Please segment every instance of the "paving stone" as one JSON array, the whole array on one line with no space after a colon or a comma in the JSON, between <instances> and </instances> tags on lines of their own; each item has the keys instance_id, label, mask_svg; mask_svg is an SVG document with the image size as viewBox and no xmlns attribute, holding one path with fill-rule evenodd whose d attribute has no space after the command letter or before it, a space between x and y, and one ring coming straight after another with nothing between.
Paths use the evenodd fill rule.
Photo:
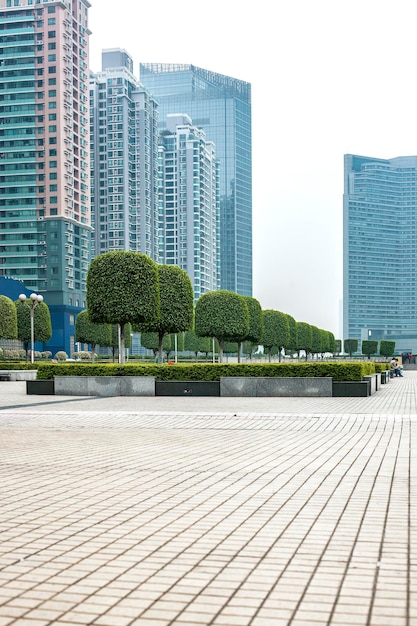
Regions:
<instances>
[{"instance_id":1,"label":"paving stone","mask_svg":"<svg viewBox=\"0 0 417 626\"><path fill-rule=\"evenodd\" d=\"M411 452L417 449L417 372L407 372L403 379L389 383L370 398L150 398L84 399L26 396L24 383L2 382L0 402L0 529L0 626L71 626L87 624L102 626L289 626L417 626L417 463Z\"/></svg>"}]
</instances>

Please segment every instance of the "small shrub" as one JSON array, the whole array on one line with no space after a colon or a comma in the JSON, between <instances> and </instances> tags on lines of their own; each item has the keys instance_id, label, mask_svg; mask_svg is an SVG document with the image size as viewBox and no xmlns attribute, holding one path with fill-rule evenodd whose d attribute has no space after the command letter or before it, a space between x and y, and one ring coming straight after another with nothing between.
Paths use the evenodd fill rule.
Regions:
<instances>
[{"instance_id":1,"label":"small shrub","mask_svg":"<svg viewBox=\"0 0 417 626\"><path fill-rule=\"evenodd\" d=\"M64 351L59 351L55 354L55 358L59 361L66 361L68 358L68 356L66 352Z\"/></svg>"}]
</instances>

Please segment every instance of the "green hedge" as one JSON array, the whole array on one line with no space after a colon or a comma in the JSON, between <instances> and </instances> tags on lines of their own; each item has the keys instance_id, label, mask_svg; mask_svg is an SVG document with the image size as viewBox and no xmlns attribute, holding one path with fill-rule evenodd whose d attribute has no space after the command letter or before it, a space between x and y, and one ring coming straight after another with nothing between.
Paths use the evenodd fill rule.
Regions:
<instances>
[{"instance_id":1,"label":"green hedge","mask_svg":"<svg viewBox=\"0 0 417 626\"><path fill-rule=\"evenodd\" d=\"M374 363L375 367L375 372L380 373L387 370L390 370L390 363L382 362L376 362Z\"/></svg>"},{"instance_id":2,"label":"green hedge","mask_svg":"<svg viewBox=\"0 0 417 626\"><path fill-rule=\"evenodd\" d=\"M38 365L37 379L52 379L56 376L153 376L159 380L167 381L175 380L214 381L227 376L264 377L332 377L334 381L349 381L362 380L363 376L375 373L375 364L370 360L369 362L326 362L247 364L215 364L209 363L160 365L154 364L107 364L71 363L57 364L47 363Z\"/></svg>"},{"instance_id":3,"label":"green hedge","mask_svg":"<svg viewBox=\"0 0 417 626\"><path fill-rule=\"evenodd\" d=\"M38 369L38 364L36 363L33 364L29 362L23 362L4 360L6 361L0 361L0 370L29 370Z\"/></svg>"}]
</instances>

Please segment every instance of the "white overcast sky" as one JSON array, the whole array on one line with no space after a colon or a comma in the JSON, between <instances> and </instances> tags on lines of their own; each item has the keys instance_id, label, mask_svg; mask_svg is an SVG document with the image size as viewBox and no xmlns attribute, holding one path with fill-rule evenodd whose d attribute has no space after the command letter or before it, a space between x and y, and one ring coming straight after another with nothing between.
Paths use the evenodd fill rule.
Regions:
<instances>
[{"instance_id":1,"label":"white overcast sky","mask_svg":"<svg viewBox=\"0 0 417 626\"><path fill-rule=\"evenodd\" d=\"M101 70L101 51L107 48L124 48L133 57L136 76L140 62L188 63L249 82L252 86L253 175L253 239L254 295L265 309L271 308L290 314L297 320L315 325L340 337L340 304L342 297L342 226L343 156L346 152L381 158L417 154L416 114L417 110L417 41L416 37L417 1L413 0L261 0L255 2L231 0L211 0L207 2L160 0L154 3L129 0L91 0L90 19L90 66L93 71Z\"/></svg>"}]
</instances>

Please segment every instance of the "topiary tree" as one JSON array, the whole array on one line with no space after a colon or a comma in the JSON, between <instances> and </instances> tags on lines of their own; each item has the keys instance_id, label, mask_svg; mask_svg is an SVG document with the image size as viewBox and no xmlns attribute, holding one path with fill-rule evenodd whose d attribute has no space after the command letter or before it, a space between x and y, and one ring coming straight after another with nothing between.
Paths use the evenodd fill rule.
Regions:
<instances>
[{"instance_id":1,"label":"topiary tree","mask_svg":"<svg viewBox=\"0 0 417 626\"><path fill-rule=\"evenodd\" d=\"M287 315L278 311L272 310L265 310L263 313L264 328L262 341L264 348L268 353L269 360L270 362L274 346L276 349L277 354L280 362L281 358L281 350L288 345L290 338L290 333Z\"/></svg>"},{"instance_id":2,"label":"topiary tree","mask_svg":"<svg viewBox=\"0 0 417 626\"><path fill-rule=\"evenodd\" d=\"M289 339L287 347L286 345L286 350L293 354L297 351L297 324L295 319L290 315L286 314L288 322L289 330Z\"/></svg>"},{"instance_id":3,"label":"topiary tree","mask_svg":"<svg viewBox=\"0 0 417 626\"><path fill-rule=\"evenodd\" d=\"M184 333L184 350L186 351L193 352L195 356L195 362L199 361L198 360L198 355L200 352L207 355L211 350L211 341L210 337L198 337L195 331L191 330Z\"/></svg>"},{"instance_id":4,"label":"topiary tree","mask_svg":"<svg viewBox=\"0 0 417 626\"><path fill-rule=\"evenodd\" d=\"M140 337L141 345L145 348L153 351L155 357L157 362L163 363L163 358L161 359L159 350L160 346L159 335L155 332L142 332ZM162 349L164 353L168 351L168 355L171 348L171 335L164 335L162 342Z\"/></svg>"},{"instance_id":5,"label":"topiary tree","mask_svg":"<svg viewBox=\"0 0 417 626\"><path fill-rule=\"evenodd\" d=\"M249 314L247 305L244 297L230 291L223 290L204 293L198 300L195 309L195 331L198 336L203 337L215 337L219 343L219 362L223 361L223 349L225 341L241 341L246 337L249 330Z\"/></svg>"},{"instance_id":6,"label":"topiary tree","mask_svg":"<svg viewBox=\"0 0 417 626\"><path fill-rule=\"evenodd\" d=\"M34 342L46 342L52 337L52 326L49 308L43 300L37 304L33 310ZM31 340L31 325L30 308L22 301L16 299L15 303L18 327L18 338L23 344L27 362L29 358L29 348Z\"/></svg>"},{"instance_id":7,"label":"topiary tree","mask_svg":"<svg viewBox=\"0 0 417 626\"><path fill-rule=\"evenodd\" d=\"M124 326L129 323L137 325L154 320L159 316L159 290L157 266L151 258L142 253L122 251L112 251L100 255L93 260L87 273L87 307L90 319L94 323L102 323L117 324L119 328L119 363L125 363L124 336Z\"/></svg>"},{"instance_id":8,"label":"topiary tree","mask_svg":"<svg viewBox=\"0 0 417 626\"><path fill-rule=\"evenodd\" d=\"M237 342L225 342L223 349L223 353L228 357L230 355L236 354L237 355L240 350L239 346L241 345Z\"/></svg>"},{"instance_id":9,"label":"topiary tree","mask_svg":"<svg viewBox=\"0 0 417 626\"><path fill-rule=\"evenodd\" d=\"M379 351L380 355L386 357L390 357L394 354L396 342L395 341L385 340L381 340L380 342L380 346Z\"/></svg>"},{"instance_id":10,"label":"topiary tree","mask_svg":"<svg viewBox=\"0 0 417 626\"><path fill-rule=\"evenodd\" d=\"M322 337L321 330L317 327L313 325L311 325L312 336L311 353L317 355L321 353L322 351Z\"/></svg>"},{"instance_id":11,"label":"topiary tree","mask_svg":"<svg viewBox=\"0 0 417 626\"><path fill-rule=\"evenodd\" d=\"M350 338L351 339L345 339L344 342L344 351L348 353L351 358L353 353L358 351L358 341L359 340Z\"/></svg>"},{"instance_id":12,"label":"topiary tree","mask_svg":"<svg viewBox=\"0 0 417 626\"><path fill-rule=\"evenodd\" d=\"M134 326L134 330L141 332L157 332L159 340L159 362L163 363L163 346L162 344L164 336L168 334L173 334L191 329L193 322L193 311L194 295L191 281L186 272L177 266L160 264L157 267L159 282L159 296L160 304L159 315L150 322L143 323Z\"/></svg>"},{"instance_id":13,"label":"topiary tree","mask_svg":"<svg viewBox=\"0 0 417 626\"><path fill-rule=\"evenodd\" d=\"M376 354L378 351L378 341L376 340L363 340L362 343L362 354L367 355L370 360L370 356Z\"/></svg>"},{"instance_id":14,"label":"topiary tree","mask_svg":"<svg viewBox=\"0 0 417 626\"><path fill-rule=\"evenodd\" d=\"M5 339L16 339L18 336L17 314L15 305L11 299L4 295L0 295L0 338Z\"/></svg>"},{"instance_id":15,"label":"topiary tree","mask_svg":"<svg viewBox=\"0 0 417 626\"><path fill-rule=\"evenodd\" d=\"M333 333L329 331L321 330L320 328L321 342L321 357L324 358L326 352L333 353L335 352L335 341Z\"/></svg>"},{"instance_id":16,"label":"topiary tree","mask_svg":"<svg viewBox=\"0 0 417 626\"><path fill-rule=\"evenodd\" d=\"M91 357L93 363L95 358L95 349L97 345L102 346L108 346L111 344L112 334L112 329L110 324L93 323L89 317L88 310L84 310L77 315L75 329L75 341L81 343L85 343L91 346L92 353Z\"/></svg>"},{"instance_id":17,"label":"topiary tree","mask_svg":"<svg viewBox=\"0 0 417 626\"><path fill-rule=\"evenodd\" d=\"M300 357L300 353L302 350L305 351L305 357L307 361L308 355L312 351L313 339L312 327L308 323L302 322L297 322L297 347L298 357Z\"/></svg>"},{"instance_id":18,"label":"topiary tree","mask_svg":"<svg viewBox=\"0 0 417 626\"><path fill-rule=\"evenodd\" d=\"M258 300L252 297L244 296L244 298L248 308L249 318L249 329L247 335L244 340L247 344L253 346L249 354L252 355L252 351L258 347L261 343L263 334L264 325L262 308ZM241 345L239 341L238 352L238 362L240 362Z\"/></svg>"}]
</instances>

